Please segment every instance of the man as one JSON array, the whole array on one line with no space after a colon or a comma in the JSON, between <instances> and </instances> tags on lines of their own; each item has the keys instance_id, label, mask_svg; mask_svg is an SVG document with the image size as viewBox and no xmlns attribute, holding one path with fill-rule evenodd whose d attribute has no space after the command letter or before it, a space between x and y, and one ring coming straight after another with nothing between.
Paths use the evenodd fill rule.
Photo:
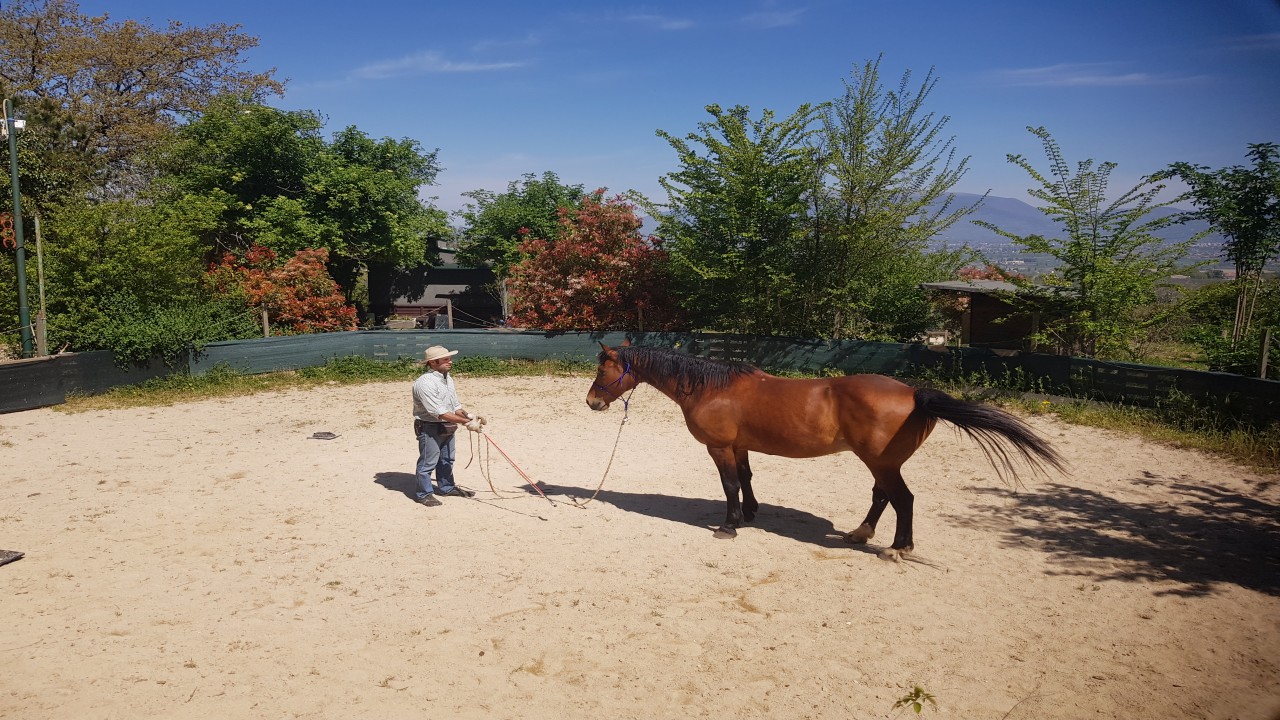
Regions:
<instances>
[{"instance_id":1,"label":"man","mask_svg":"<svg viewBox=\"0 0 1280 720\"><path fill-rule=\"evenodd\" d=\"M415 433L418 441L419 455L416 468L417 489L416 501L431 508L442 504L436 496L473 497L475 493L455 485L453 474L455 455L455 434L459 424L474 432L480 432L485 420L467 413L459 400L453 378L450 373L456 352L437 345L425 349L423 362L428 369L415 380L412 389ZM434 469L437 487L433 492L431 476Z\"/></svg>"}]
</instances>

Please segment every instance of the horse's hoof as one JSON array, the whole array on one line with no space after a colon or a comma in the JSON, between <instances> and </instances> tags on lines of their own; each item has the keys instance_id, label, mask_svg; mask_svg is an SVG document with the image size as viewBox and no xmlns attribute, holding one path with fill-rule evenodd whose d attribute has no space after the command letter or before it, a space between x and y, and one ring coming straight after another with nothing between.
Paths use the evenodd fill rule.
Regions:
<instances>
[{"instance_id":1,"label":"horse's hoof","mask_svg":"<svg viewBox=\"0 0 1280 720\"><path fill-rule=\"evenodd\" d=\"M720 527L714 533L714 537L717 539L731 539L735 538L737 534L736 529L732 528Z\"/></svg>"},{"instance_id":2,"label":"horse's hoof","mask_svg":"<svg viewBox=\"0 0 1280 720\"><path fill-rule=\"evenodd\" d=\"M890 547L883 550L877 556L883 560L895 562L900 562L906 559L906 556L911 553L912 547L902 548L894 548Z\"/></svg>"},{"instance_id":3,"label":"horse's hoof","mask_svg":"<svg viewBox=\"0 0 1280 720\"><path fill-rule=\"evenodd\" d=\"M864 544L874 537L874 528L865 523L856 529L847 533L843 537L845 542L852 544Z\"/></svg>"}]
</instances>

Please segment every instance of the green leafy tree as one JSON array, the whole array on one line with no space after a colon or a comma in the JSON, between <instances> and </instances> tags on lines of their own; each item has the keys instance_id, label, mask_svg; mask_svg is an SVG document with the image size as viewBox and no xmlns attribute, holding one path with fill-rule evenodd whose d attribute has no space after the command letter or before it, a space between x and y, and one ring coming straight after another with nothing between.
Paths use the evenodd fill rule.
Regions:
<instances>
[{"instance_id":1,"label":"green leafy tree","mask_svg":"<svg viewBox=\"0 0 1280 720\"><path fill-rule=\"evenodd\" d=\"M390 270L430 263L433 240L448 233L446 213L423 204L417 192L434 181L439 170L436 151L424 152L415 140L374 139L350 126L327 142L320 136L321 122L315 113L302 111L284 112L231 96L220 98L176 133L174 141L153 156L159 198L166 202L190 202L199 197L208 215L201 220L205 256L212 259L227 251L242 253L257 244L286 256L306 248L326 248L331 273L349 301L357 295L360 278L367 272L381 293L369 293L389 309Z\"/></svg>"},{"instance_id":2,"label":"green leafy tree","mask_svg":"<svg viewBox=\"0 0 1280 720\"><path fill-rule=\"evenodd\" d=\"M114 349L119 360L138 361L158 355L174 359L191 344L237 337L253 326L253 318L237 318L238 309L215 302L201 285L205 267L201 251L200 223L212 215L199 197L183 202L163 205L139 204L131 202L81 203L60 208L57 222L48 224L45 233L46 292L49 310L49 339L53 348L68 346L75 350Z\"/></svg>"},{"instance_id":3,"label":"green leafy tree","mask_svg":"<svg viewBox=\"0 0 1280 720\"><path fill-rule=\"evenodd\" d=\"M1273 278L1261 282L1254 305L1254 323L1249 332L1236 339L1232 338L1235 310L1238 306L1238 287L1231 283L1213 283L1195 290L1181 306L1177 318L1182 340L1191 343L1201 350L1210 370L1256 376L1261 364L1261 350L1265 343L1265 329L1280 328L1280 281ZM1273 330L1267 367L1267 377L1274 379L1280 378L1280 337Z\"/></svg>"},{"instance_id":4,"label":"green leafy tree","mask_svg":"<svg viewBox=\"0 0 1280 720\"><path fill-rule=\"evenodd\" d=\"M1274 143L1249 144L1248 155L1254 162L1253 168L1237 166L1211 171L1206 167L1182 162L1171 164L1169 173L1180 178L1190 187L1189 196L1200 209L1188 217L1203 219L1226 238L1223 250L1225 257L1235 264L1236 303L1230 336L1233 346L1250 332L1259 297L1263 294L1263 271L1268 262L1280 255L1280 146Z\"/></svg>"},{"instance_id":5,"label":"green leafy tree","mask_svg":"<svg viewBox=\"0 0 1280 720\"><path fill-rule=\"evenodd\" d=\"M0 90L32 108L43 102L33 120L52 122L55 135L71 135L60 149L74 157L65 164L77 164L91 156L99 193L137 192L145 185L146 176L137 172L136 159L179 125L182 116L202 110L212 98L225 93L246 95L259 100L283 92L283 85L272 77L274 70L259 72L244 69L245 55L259 40L242 32L239 25L220 24L198 27L171 21L161 29L136 20L113 21L108 15L86 16L72 0L16 0L0 5Z\"/></svg>"},{"instance_id":6,"label":"green leafy tree","mask_svg":"<svg viewBox=\"0 0 1280 720\"><path fill-rule=\"evenodd\" d=\"M561 209L576 210L587 193L582 185L564 185L555 173L547 171L539 178L532 174L523 175L522 180L509 182L506 193L496 193L485 190L476 190L463 194L472 200L460 214L465 224L459 239L457 258L460 263L476 266L489 265L498 278L505 278L510 268L524 259L519 249L521 243L528 237L548 238L555 237L559 228Z\"/></svg>"},{"instance_id":7,"label":"green leafy tree","mask_svg":"<svg viewBox=\"0 0 1280 720\"><path fill-rule=\"evenodd\" d=\"M840 98L818 106L805 105L781 122L768 111L753 121L747 108L708 106L714 120L700 124L700 133L680 138L658 131L676 150L681 169L662 179L668 203L644 205L659 222L658 232L668 241L689 312L697 326L746 332L899 340L915 337L934 321L933 307L919 283L947 278L973 257L967 249L930 252L929 240L976 209L977 205L956 208L949 190L966 174L968 158L957 159L952 140L941 135L949 119L926 112L925 104L936 82L931 73L913 90L909 71L893 91L883 87L878 60L857 67Z\"/></svg>"},{"instance_id":8,"label":"green leafy tree","mask_svg":"<svg viewBox=\"0 0 1280 720\"><path fill-rule=\"evenodd\" d=\"M1056 344L1065 354L1124 358L1133 338L1156 317L1139 318L1137 309L1155 304L1155 290L1172 274L1190 270L1181 264L1198 236L1180 243L1165 243L1156 233L1180 221L1178 215L1158 213L1177 201L1157 202L1165 186L1151 176L1114 199L1108 199L1108 183L1116 164L1108 161L1096 166L1093 160L1079 161L1073 170L1049 132L1042 127L1028 129L1041 143L1050 165L1048 175L1040 173L1023 155L1008 155L1008 161L1024 169L1039 186L1028 189L1028 194L1045 204L1039 209L1060 224L1063 237L1019 236L985 222L976 223L1000 234L1028 252L1052 255L1062 266L1039 280L1054 291L1051 298L1038 298L1041 308L1052 305L1039 340ZM1014 280L1025 287L1026 281Z\"/></svg>"},{"instance_id":9,"label":"green leafy tree","mask_svg":"<svg viewBox=\"0 0 1280 720\"><path fill-rule=\"evenodd\" d=\"M418 190L434 183L439 171L436 151L424 152L417 140L383 138L377 141L351 126L335 134L321 168L305 179L312 194L310 208L315 216L328 219L336 228L335 236L328 244L330 270L349 298L361 271L370 272L370 303L379 306L381 315L389 313L390 298L387 294L393 269L419 266L433 262L432 254L439 239L448 236L447 213L423 203Z\"/></svg>"},{"instance_id":10,"label":"green leafy tree","mask_svg":"<svg viewBox=\"0 0 1280 720\"><path fill-rule=\"evenodd\" d=\"M725 111L718 104L705 107L713 119L699 123L699 132L679 138L660 130L656 133L675 149L681 169L659 179L668 196L665 205L636 198L658 222L657 233L670 251L683 305L695 327L763 334L786 331L778 322L794 301L797 283L796 244L807 228L805 195L811 190L815 168L813 154L806 143L812 131L813 108L805 104L783 121L775 121L773 111L765 110L759 119L751 119L749 107L735 106Z\"/></svg>"},{"instance_id":11,"label":"green leafy tree","mask_svg":"<svg viewBox=\"0 0 1280 720\"><path fill-rule=\"evenodd\" d=\"M212 260L227 252L243 252L255 243L285 254L307 247L321 247L338 240L337 226L313 213L308 178L323 166L328 148L321 134L322 120L311 111L281 111L230 95L214 99L202 114L195 116L149 157L156 176L153 193L160 203L192 202L199 197L209 216L201 222L204 255Z\"/></svg>"},{"instance_id":12,"label":"green leafy tree","mask_svg":"<svg viewBox=\"0 0 1280 720\"><path fill-rule=\"evenodd\" d=\"M820 181L810 195L815 222L799 247L800 307L794 329L805 335L902 340L918 335L932 319L931 304L920 283L948 278L973 258L966 250L931 252L929 243L935 236L976 210L980 203L956 208L950 190L967 173L968 157L957 159L953 139L942 134L950 118L927 112L926 103L937 82L931 70L917 87L911 86L911 71L905 71L895 89L883 86L878 58L855 69L841 96L820 108L822 130L816 137Z\"/></svg>"},{"instance_id":13,"label":"green leafy tree","mask_svg":"<svg viewBox=\"0 0 1280 720\"><path fill-rule=\"evenodd\" d=\"M556 236L549 239L527 233L519 251L526 257L511 269L509 282L512 298L512 323L517 325L550 330L670 330L680 326L680 315L670 290L668 256L655 238L640 235L641 219L636 215L635 206L618 197L602 202L603 189L582 198L577 212L562 207Z\"/></svg>"}]
</instances>

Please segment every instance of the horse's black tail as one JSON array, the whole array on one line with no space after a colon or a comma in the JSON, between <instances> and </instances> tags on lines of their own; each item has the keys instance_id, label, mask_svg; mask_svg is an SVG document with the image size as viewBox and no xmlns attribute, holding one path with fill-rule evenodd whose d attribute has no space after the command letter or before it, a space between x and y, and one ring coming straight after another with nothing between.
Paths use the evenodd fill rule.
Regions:
<instances>
[{"instance_id":1,"label":"horse's black tail","mask_svg":"<svg viewBox=\"0 0 1280 720\"><path fill-rule=\"evenodd\" d=\"M1046 465L1065 473L1064 460L1051 445L1020 419L998 408L957 399L940 390L921 388L914 392L917 411L927 416L946 421L963 430L978 443L997 472L1004 478L1006 473L1016 479L1016 467L1009 451L1010 445L1032 470L1043 473Z\"/></svg>"}]
</instances>

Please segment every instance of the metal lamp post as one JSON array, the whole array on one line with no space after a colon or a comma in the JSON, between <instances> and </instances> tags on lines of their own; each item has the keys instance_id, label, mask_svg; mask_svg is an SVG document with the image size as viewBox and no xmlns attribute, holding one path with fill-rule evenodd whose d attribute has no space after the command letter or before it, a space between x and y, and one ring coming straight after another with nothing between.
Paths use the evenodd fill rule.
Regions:
<instances>
[{"instance_id":1,"label":"metal lamp post","mask_svg":"<svg viewBox=\"0 0 1280 720\"><path fill-rule=\"evenodd\" d=\"M16 243L17 292L22 349L22 357L28 358L33 356L33 338L27 297L26 276L26 257L21 209L21 195L19 184L16 132L24 124L14 118L11 98L6 98L3 103L4 127L3 132L7 136L9 148L13 211L13 224Z\"/></svg>"}]
</instances>

